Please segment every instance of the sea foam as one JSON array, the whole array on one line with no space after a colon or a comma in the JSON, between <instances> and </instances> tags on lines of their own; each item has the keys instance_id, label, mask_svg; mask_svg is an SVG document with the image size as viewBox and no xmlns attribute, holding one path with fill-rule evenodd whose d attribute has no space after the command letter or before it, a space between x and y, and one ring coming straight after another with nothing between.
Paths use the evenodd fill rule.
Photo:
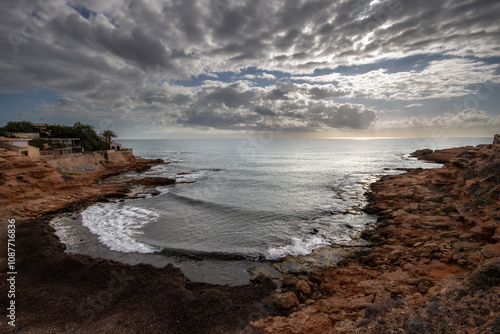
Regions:
<instances>
[{"instance_id":1,"label":"sea foam","mask_svg":"<svg viewBox=\"0 0 500 334\"><path fill-rule=\"evenodd\" d=\"M314 236L306 239L292 238L292 242L291 244L279 247L271 248L267 251L265 258L268 260L278 260L288 255L296 256L301 255L306 255L310 254L313 250L318 248L330 245L331 243L330 241L322 237L318 236Z\"/></svg>"},{"instance_id":2,"label":"sea foam","mask_svg":"<svg viewBox=\"0 0 500 334\"><path fill-rule=\"evenodd\" d=\"M161 249L139 242L136 237L142 234L141 228L151 222L157 219L160 215L159 213L149 209L124 205L120 203L103 203L94 205L88 208L81 213L83 226L87 227L92 233L97 235L100 242L107 246L113 251L126 252L151 253L160 251Z\"/></svg>"}]
</instances>

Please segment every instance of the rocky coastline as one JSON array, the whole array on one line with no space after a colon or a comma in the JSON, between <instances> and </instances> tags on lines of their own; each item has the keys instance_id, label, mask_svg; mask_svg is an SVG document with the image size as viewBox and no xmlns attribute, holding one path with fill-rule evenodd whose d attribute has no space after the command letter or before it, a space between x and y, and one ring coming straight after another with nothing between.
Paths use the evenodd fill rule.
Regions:
<instances>
[{"instance_id":1,"label":"rocky coastline","mask_svg":"<svg viewBox=\"0 0 500 334\"><path fill-rule=\"evenodd\" d=\"M421 157L445 163L443 168L408 171L404 174L384 177L372 185L366 210L380 217L376 228L362 234L370 247L360 247L335 266L308 273L285 275L279 293L270 279L260 278L250 285L234 287L189 282L180 270L170 265L159 269L146 264L131 266L88 256L67 254L47 222L54 214L71 211L99 201L129 196L133 187L174 183L169 179L111 181L110 176L130 171L143 171L161 162L133 158L124 165L108 165L102 172L68 176L41 162L0 150L0 198L2 219L0 237L6 241L7 219L16 219L17 256L16 263L18 271L16 329L1 321L0 326L13 332L28 333L254 333L497 333L500 326L500 138L497 134L492 145L428 152ZM2 251L0 270L2 274L0 304L7 306L6 257Z\"/></svg>"},{"instance_id":2,"label":"rocky coastline","mask_svg":"<svg viewBox=\"0 0 500 334\"><path fill-rule=\"evenodd\" d=\"M363 238L375 245L368 251L362 251L332 267L307 275L288 275L284 281L284 292L274 294L271 298L278 307L293 310L287 317L271 317L253 322L251 326L265 333L291 334L350 333L499 333L500 319L500 136L496 135L492 145L451 149L426 153L431 161L446 162L442 168L409 171L404 174L384 177L372 185L369 195L370 203L366 210L379 216L377 229L364 232Z\"/></svg>"},{"instance_id":3,"label":"rocky coastline","mask_svg":"<svg viewBox=\"0 0 500 334\"><path fill-rule=\"evenodd\" d=\"M112 261L65 253L65 247L54 234L54 229L47 223L56 215L81 209L94 203L119 198L128 198L146 193L154 195L154 187L158 185L174 184L175 180L164 178L143 178L123 177L123 172L143 172L164 161L132 158L124 164L106 164L104 170L98 172L62 174L53 167L43 162L0 149L0 214L2 218L0 235L3 246L7 240L7 225L9 220L15 220L16 253L15 266L17 272L15 288L15 327L8 325L6 306L2 308L1 332L30 333L194 333L229 333L236 332L255 333L252 328L245 329L251 321L268 316L287 313L275 308L271 302L264 300L276 287L268 280L258 281L251 285L232 287L190 282L179 269L171 265L159 268L144 264L132 266ZM9 305L11 299L8 294L10 287L7 277L7 256L6 249L1 252L0 267L0 305Z\"/></svg>"}]
</instances>

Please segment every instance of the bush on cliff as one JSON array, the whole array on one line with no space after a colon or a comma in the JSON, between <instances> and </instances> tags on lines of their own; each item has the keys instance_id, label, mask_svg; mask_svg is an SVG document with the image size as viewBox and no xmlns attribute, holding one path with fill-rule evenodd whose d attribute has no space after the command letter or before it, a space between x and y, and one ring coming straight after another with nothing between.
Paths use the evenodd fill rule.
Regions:
<instances>
[{"instance_id":1,"label":"bush on cliff","mask_svg":"<svg viewBox=\"0 0 500 334\"><path fill-rule=\"evenodd\" d=\"M10 133L32 133L37 132L37 128L30 122L26 121L22 121L20 122L8 122L4 127L0 128L0 135L2 136L6 136Z\"/></svg>"},{"instance_id":2,"label":"bush on cliff","mask_svg":"<svg viewBox=\"0 0 500 334\"><path fill-rule=\"evenodd\" d=\"M27 143L30 145L36 147L42 150L46 148L46 144L48 144L47 140L46 140L42 138L34 138Z\"/></svg>"}]
</instances>

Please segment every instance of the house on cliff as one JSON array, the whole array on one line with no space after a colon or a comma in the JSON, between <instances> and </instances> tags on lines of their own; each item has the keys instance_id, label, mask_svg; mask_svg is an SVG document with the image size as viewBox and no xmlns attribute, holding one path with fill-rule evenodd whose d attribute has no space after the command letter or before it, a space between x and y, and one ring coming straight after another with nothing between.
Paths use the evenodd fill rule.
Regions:
<instances>
[{"instance_id":1,"label":"house on cliff","mask_svg":"<svg viewBox=\"0 0 500 334\"><path fill-rule=\"evenodd\" d=\"M114 142L115 141L111 141L110 144L110 149L116 151L122 151L123 149L122 144Z\"/></svg>"},{"instance_id":2,"label":"house on cliff","mask_svg":"<svg viewBox=\"0 0 500 334\"><path fill-rule=\"evenodd\" d=\"M29 157L36 158L40 158L40 149L36 147L32 146L28 144L29 139L16 138L10 138L0 137L0 148L3 148L9 151L15 152Z\"/></svg>"},{"instance_id":3,"label":"house on cliff","mask_svg":"<svg viewBox=\"0 0 500 334\"><path fill-rule=\"evenodd\" d=\"M46 143L44 148L37 147L30 145L30 141L34 139L38 139L37 133L33 134L29 133L18 133L16 138L10 138L0 137L0 147L32 158L37 158L49 156L57 156L83 152L80 142L80 138L49 138L45 139Z\"/></svg>"},{"instance_id":4,"label":"house on cliff","mask_svg":"<svg viewBox=\"0 0 500 334\"><path fill-rule=\"evenodd\" d=\"M85 151L80 138L60 138L40 137L39 133L8 133L13 138L0 137L0 147L8 150L14 152L33 158L41 159L47 162L53 160L70 159L86 159L83 154L90 160L89 154L93 154L97 157L108 163L122 163L134 156L132 150L127 148L122 147L122 144L115 142L110 142L110 150L94 151L96 152Z\"/></svg>"},{"instance_id":5,"label":"house on cliff","mask_svg":"<svg viewBox=\"0 0 500 334\"><path fill-rule=\"evenodd\" d=\"M83 151L80 141L80 138L48 138L49 144L53 149L53 155L56 156L75 153L82 153Z\"/></svg>"}]
</instances>

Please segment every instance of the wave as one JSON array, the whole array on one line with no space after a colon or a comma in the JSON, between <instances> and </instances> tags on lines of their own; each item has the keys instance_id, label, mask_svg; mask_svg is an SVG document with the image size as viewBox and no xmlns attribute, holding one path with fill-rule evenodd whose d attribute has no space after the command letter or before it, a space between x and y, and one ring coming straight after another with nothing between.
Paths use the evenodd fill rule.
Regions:
<instances>
[{"instance_id":1,"label":"wave","mask_svg":"<svg viewBox=\"0 0 500 334\"><path fill-rule=\"evenodd\" d=\"M188 154L192 152L184 151L163 151L163 153L170 154Z\"/></svg>"},{"instance_id":2,"label":"wave","mask_svg":"<svg viewBox=\"0 0 500 334\"><path fill-rule=\"evenodd\" d=\"M177 183L190 183L195 181L205 176L206 172L206 171L201 170L203 171L198 171L182 172L178 173L174 176L175 178Z\"/></svg>"},{"instance_id":3,"label":"wave","mask_svg":"<svg viewBox=\"0 0 500 334\"><path fill-rule=\"evenodd\" d=\"M322 237L318 236L314 236L307 239L292 238L292 243L281 247L270 248L264 258L268 260L275 261L279 260L289 255L295 256L302 255L306 255L310 254L313 250L318 248L331 245L330 241Z\"/></svg>"},{"instance_id":4,"label":"wave","mask_svg":"<svg viewBox=\"0 0 500 334\"><path fill-rule=\"evenodd\" d=\"M153 210L125 205L123 206L119 203L103 203L94 205L88 208L81 213L82 219L82 225L88 228L93 234L97 235L100 242L114 251L122 252L155 253L162 249L139 242L136 237L142 234L141 228L158 218L161 214Z\"/></svg>"},{"instance_id":5,"label":"wave","mask_svg":"<svg viewBox=\"0 0 500 334\"><path fill-rule=\"evenodd\" d=\"M167 196L171 197L175 201L177 201L183 204L186 204L190 206L201 208L211 209L215 209L224 212L229 212L229 211L233 212L240 209L235 207L227 205L211 202L206 200L193 198L185 196L170 192Z\"/></svg>"},{"instance_id":6,"label":"wave","mask_svg":"<svg viewBox=\"0 0 500 334\"><path fill-rule=\"evenodd\" d=\"M359 172L347 173L335 188L333 188L333 205L330 210L330 214L334 215L339 214L347 214L362 215L363 213L362 209L368 204L366 193L370 189L370 185L376 181L379 177L379 174Z\"/></svg>"},{"instance_id":7,"label":"wave","mask_svg":"<svg viewBox=\"0 0 500 334\"><path fill-rule=\"evenodd\" d=\"M411 153L406 153L408 154L401 154L400 156L403 160L412 161L418 161L418 158L411 155Z\"/></svg>"}]
</instances>

